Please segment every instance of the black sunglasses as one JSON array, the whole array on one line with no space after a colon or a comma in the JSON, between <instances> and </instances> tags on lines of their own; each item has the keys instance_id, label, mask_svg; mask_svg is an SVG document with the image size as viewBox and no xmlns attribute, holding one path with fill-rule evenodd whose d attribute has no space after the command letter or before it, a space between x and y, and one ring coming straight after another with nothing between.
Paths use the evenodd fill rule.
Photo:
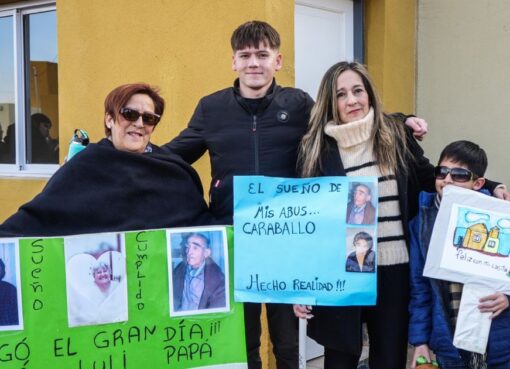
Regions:
<instances>
[{"instance_id":1,"label":"black sunglasses","mask_svg":"<svg viewBox=\"0 0 510 369\"><path fill-rule=\"evenodd\" d=\"M138 120L140 116L142 116L142 120L144 124L152 126L156 125L160 120L161 116L157 114L145 112L143 113L139 113L138 111L125 107L120 109L120 114L127 120L131 122L134 122Z\"/></svg>"},{"instance_id":2,"label":"black sunglasses","mask_svg":"<svg viewBox=\"0 0 510 369\"><path fill-rule=\"evenodd\" d=\"M467 182L473 179L479 178L474 173L467 169L463 168L456 167L452 168L449 168L445 166L436 166L434 171L435 179L445 179L449 173L453 181L460 182Z\"/></svg>"}]
</instances>

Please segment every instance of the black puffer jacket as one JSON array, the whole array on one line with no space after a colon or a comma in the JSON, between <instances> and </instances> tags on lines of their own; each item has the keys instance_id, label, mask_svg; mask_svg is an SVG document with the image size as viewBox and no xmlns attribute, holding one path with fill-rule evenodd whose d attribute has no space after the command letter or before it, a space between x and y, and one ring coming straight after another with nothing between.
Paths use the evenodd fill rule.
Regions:
<instances>
[{"instance_id":1,"label":"black puffer jacket","mask_svg":"<svg viewBox=\"0 0 510 369\"><path fill-rule=\"evenodd\" d=\"M238 92L238 80L234 86L214 93L201 99L186 129L177 137L164 147L179 155L190 164L199 159L205 152L209 150L212 172L212 181L210 187L210 207L213 214L220 221L228 224L232 223L233 201L233 175L259 175L289 177L296 177L296 165L298 145L306 130L313 101L309 95L301 90L293 88L283 88L273 83L268 93L262 100L256 112L252 112L250 107Z\"/></svg>"}]
</instances>

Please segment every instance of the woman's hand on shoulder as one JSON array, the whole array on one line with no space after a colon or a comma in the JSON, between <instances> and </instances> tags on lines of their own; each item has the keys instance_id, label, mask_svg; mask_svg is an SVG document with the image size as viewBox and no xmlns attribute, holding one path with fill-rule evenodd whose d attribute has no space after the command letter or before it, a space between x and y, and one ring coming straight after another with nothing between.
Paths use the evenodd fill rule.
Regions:
<instances>
[{"instance_id":1,"label":"woman's hand on shoulder","mask_svg":"<svg viewBox=\"0 0 510 369\"><path fill-rule=\"evenodd\" d=\"M310 319L314 316L311 314L312 308L310 305L304 305L294 304L293 307L294 312L295 316L301 319Z\"/></svg>"},{"instance_id":2,"label":"woman's hand on shoulder","mask_svg":"<svg viewBox=\"0 0 510 369\"><path fill-rule=\"evenodd\" d=\"M492 313L490 318L493 319L500 315L504 310L508 308L509 304L508 297L504 294L500 292L495 293L484 297L479 300L480 304L478 306L480 312L490 312Z\"/></svg>"},{"instance_id":3,"label":"woman's hand on shoulder","mask_svg":"<svg viewBox=\"0 0 510 369\"><path fill-rule=\"evenodd\" d=\"M510 201L510 193L506 190L506 186L502 185L500 185L494 189L493 194L494 197L508 201Z\"/></svg>"},{"instance_id":4,"label":"woman's hand on shoulder","mask_svg":"<svg viewBox=\"0 0 510 369\"><path fill-rule=\"evenodd\" d=\"M406 118L405 122L406 126L407 126L413 130L413 135L417 140L421 141L427 133L428 131L428 124L424 119L412 116L410 116Z\"/></svg>"}]
</instances>

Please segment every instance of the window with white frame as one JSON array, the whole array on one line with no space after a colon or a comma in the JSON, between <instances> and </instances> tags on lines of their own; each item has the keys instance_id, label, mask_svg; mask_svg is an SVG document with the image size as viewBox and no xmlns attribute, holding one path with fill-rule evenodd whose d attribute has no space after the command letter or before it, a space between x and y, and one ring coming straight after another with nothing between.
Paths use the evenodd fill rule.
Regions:
<instances>
[{"instance_id":1,"label":"window with white frame","mask_svg":"<svg viewBox=\"0 0 510 369\"><path fill-rule=\"evenodd\" d=\"M58 61L56 15L55 4L41 1L20 2L9 5L0 6L0 176L11 175L49 175L57 169L59 156L58 133L59 120L58 113Z\"/></svg>"}]
</instances>

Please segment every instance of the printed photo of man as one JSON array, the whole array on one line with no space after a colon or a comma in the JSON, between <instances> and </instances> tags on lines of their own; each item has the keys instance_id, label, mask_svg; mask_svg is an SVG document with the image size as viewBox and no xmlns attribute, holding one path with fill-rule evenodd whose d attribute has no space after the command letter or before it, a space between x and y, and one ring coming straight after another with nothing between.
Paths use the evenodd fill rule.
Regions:
<instances>
[{"instance_id":1,"label":"printed photo of man","mask_svg":"<svg viewBox=\"0 0 510 369\"><path fill-rule=\"evenodd\" d=\"M347 211L346 222L349 224L374 224L375 218L376 210L371 201L372 197L372 190L368 184L358 183L354 183L352 186L352 195L347 207Z\"/></svg>"},{"instance_id":2,"label":"printed photo of man","mask_svg":"<svg viewBox=\"0 0 510 369\"><path fill-rule=\"evenodd\" d=\"M189 234L182 234L183 243L182 247L183 255L183 259L174 269L172 273L173 303L173 309L175 312L222 308L226 308L225 277L224 272L211 256L211 242L205 233L194 232Z\"/></svg>"}]
</instances>

